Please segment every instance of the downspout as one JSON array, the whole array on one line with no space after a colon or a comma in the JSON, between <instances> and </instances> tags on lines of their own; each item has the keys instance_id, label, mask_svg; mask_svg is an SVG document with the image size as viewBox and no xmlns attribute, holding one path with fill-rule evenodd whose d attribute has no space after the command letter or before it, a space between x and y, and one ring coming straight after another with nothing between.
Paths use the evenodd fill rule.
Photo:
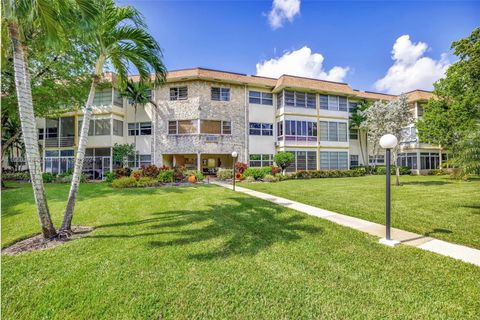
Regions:
<instances>
[{"instance_id":1,"label":"downspout","mask_svg":"<svg viewBox=\"0 0 480 320\"><path fill-rule=\"evenodd\" d=\"M316 167L317 165L317 170L320 170L320 103L319 94L316 94L316 102L317 128L317 160Z\"/></svg>"},{"instance_id":2,"label":"downspout","mask_svg":"<svg viewBox=\"0 0 480 320\"><path fill-rule=\"evenodd\" d=\"M249 115L247 95L247 86L245 83L244 87L245 111L245 119L244 123L245 135L245 144L244 159L245 163L248 163L249 153L249 141L248 130L249 124L248 126L249 120Z\"/></svg>"}]
</instances>

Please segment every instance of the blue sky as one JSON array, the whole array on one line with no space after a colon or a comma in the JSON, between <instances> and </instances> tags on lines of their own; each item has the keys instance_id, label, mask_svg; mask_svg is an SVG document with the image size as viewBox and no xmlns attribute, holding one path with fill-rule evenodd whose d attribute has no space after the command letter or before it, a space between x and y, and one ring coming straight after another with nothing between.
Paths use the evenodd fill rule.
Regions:
<instances>
[{"instance_id":1,"label":"blue sky","mask_svg":"<svg viewBox=\"0 0 480 320\"><path fill-rule=\"evenodd\" d=\"M323 1L272 0L260 1L120 1L121 4L132 4L145 15L149 28L163 48L167 67L171 70L198 66L242 73L271 75L288 73L345 82L358 89L397 93L413 88L430 89L433 81L442 75L450 63L456 61L449 49L452 41L468 36L474 28L480 26L480 2L438 1L407 2L387 1ZM398 38L396 60L392 60L392 49Z\"/></svg>"}]
</instances>

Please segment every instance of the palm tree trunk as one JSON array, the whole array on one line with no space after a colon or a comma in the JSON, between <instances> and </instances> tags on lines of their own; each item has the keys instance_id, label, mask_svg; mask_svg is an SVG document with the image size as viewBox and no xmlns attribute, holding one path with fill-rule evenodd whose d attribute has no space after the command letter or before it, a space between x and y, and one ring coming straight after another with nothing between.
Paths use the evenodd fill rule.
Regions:
<instances>
[{"instance_id":1,"label":"palm tree trunk","mask_svg":"<svg viewBox=\"0 0 480 320\"><path fill-rule=\"evenodd\" d=\"M138 133L137 130L137 125L136 118L137 110L137 106L135 103L134 108L134 123L135 127L134 144L134 167L136 167L137 163L137 132L139 135L140 131L140 128L138 128Z\"/></svg>"},{"instance_id":2,"label":"palm tree trunk","mask_svg":"<svg viewBox=\"0 0 480 320\"><path fill-rule=\"evenodd\" d=\"M43 183L40 152L38 146L38 136L33 107L33 102L30 84L30 80L24 48L20 42L18 26L15 22L11 21L8 25L9 31L13 46L13 54L15 81L21 126L26 152L26 158L30 174L39 220L44 238L51 238L56 237L57 233L51 219Z\"/></svg>"},{"instance_id":3,"label":"palm tree trunk","mask_svg":"<svg viewBox=\"0 0 480 320\"><path fill-rule=\"evenodd\" d=\"M81 132L80 133L79 144L75 161L74 170L68 199L63 221L60 230L61 236L68 236L71 232L71 225L73 217L74 209L82 172L88 138L89 125L96 88L97 84L99 83L102 72L105 59L99 56L96 66L96 72L92 79L91 87L86 104L84 108Z\"/></svg>"}]
</instances>

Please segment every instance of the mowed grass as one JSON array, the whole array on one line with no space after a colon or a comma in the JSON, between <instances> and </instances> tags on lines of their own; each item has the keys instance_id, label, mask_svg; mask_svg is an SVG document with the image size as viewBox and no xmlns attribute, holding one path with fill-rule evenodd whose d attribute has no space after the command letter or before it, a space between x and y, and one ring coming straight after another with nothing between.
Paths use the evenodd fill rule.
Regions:
<instances>
[{"instance_id":1,"label":"mowed grass","mask_svg":"<svg viewBox=\"0 0 480 320\"><path fill-rule=\"evenodd\" d=\"M391 192L391 212L392 226L398 228L480 249L480 178L474 178L469 181L462 181L451 179L446 176L401 176L400 180L402 184L399 188L392 185ZM385 176L368 176L364 177L299 180L290 180L277 183L242 183L241 186L263 192L268 193L321 208L383 224L385 223Z\"/></svg>"},{"instance_id":2,"label":"mowed grass","mask_svg":"<svg viewBox=\"0 0 480 320\"><path fill-rule=\"evenodd\" d=\"M89 236L51 249L14 256L2 256L2 319L281 319L369 319L477 319L480 308L480 272L478 267L414 248L401 246L394 249L378 244L378 239L341 226L213 185L172 188L114 190L104 184L81 185L74 223L97 227ZM2 191L2 246L37 232L38 226L30 185ZM47 185L47 191L53 216L58 226L68 193L68 185Z\"/></svg>"}]
</instances>

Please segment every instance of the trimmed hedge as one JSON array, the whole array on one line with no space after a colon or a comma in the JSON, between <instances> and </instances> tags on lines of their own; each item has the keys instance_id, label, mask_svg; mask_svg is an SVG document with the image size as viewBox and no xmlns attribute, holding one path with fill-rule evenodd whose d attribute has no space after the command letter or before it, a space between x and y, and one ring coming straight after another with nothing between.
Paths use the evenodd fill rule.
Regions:
<instances>
[{"instance_id":1,"label":"trimmed hedge","mask_svg":"<svg viewBox=\"0 0 480 320\"><path fill-rule=\"evenodd\" d=\"M386 167L384 166L376 166L374 172L375 174L384 175L386 174ZM411 173L411 169L408 167L405 166L401 166L399 167L400 171L400 175L410 175ZM391 174L394 175L396 174L395 166L391 166Z\"/></svg>"},{"instance_id":2,"label":"trimmed hedge","mask_svg":"<svg viewBox=\"0 0 480 320\"><path fill-rule=\"evenodd\" d=\"M255 180L259 180L263 179L266 175L272 175L272 167L268 167L257 167L253 168L251 167L245 170L243 174L244 177L247 177L252 176Z\"/></svg>"},{"instance_id":3,"label":"trimmed hedge","mask_svg":"<svg viewBox=\"0 0 480 320\"><path fill-rule=\"evenodd\" d=\"M323 178L330 178L351 177L355 177L364 176L365 172L362 170L355 169L353 170L304 170L298 171L287 176L286 175L287 179L302 179Z\"/></svg>"}]
</instances>

